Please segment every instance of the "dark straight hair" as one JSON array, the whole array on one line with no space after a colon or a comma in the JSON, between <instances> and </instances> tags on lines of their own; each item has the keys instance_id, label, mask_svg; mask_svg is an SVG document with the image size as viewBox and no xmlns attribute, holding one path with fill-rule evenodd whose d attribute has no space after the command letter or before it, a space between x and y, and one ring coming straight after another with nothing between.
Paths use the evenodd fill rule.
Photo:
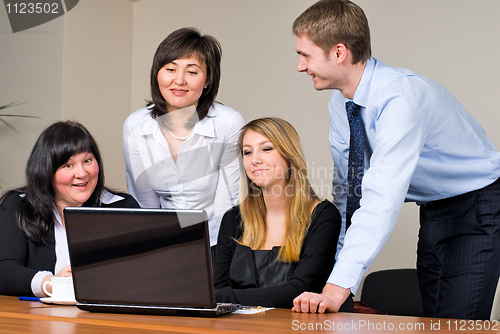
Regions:
<instances>
[{"instance_id":1,"label":"dark straight hair","mask_svg":"<svg viewBox=\"0 0 500 334\"><path fill-rule=\"evenodd\" d=\"M88 152L93 154L99 167L99 171L97 185L89 199L85 202L83 206L99 206L101 193L104 189L104 174L102 161L97 144L86 128L79 123L70 121L61 121L53 124L44 130L37 140L28 159L25 171L27 183L24 187L12 190L3 195L0 202L13 192L19 192L24 193L17 210L16 218L19 226L32 241L38 244L46 243L47 234L54 224L55 196L52 184L56 171L70 159L73 155Z\"/></svg>"},{"instance_id":2,"label":"dark straight hair","mask_svg":"<svg viewBox=\"0 0 500 334\"><path fill-rule=\"evenodd\" d=\"M207 66L207 85L198 101L197 112L197 119L200 121L206 117L210 108L214 102L218 93L221 71L220 66L222 54L222 49L220 43L213 37L209 35L202 35L196 28L181 28L168 35L159 45L155 53L151 70L150 84L151 90L152 102L148 103L153 119L166 114L166 102L160 91L157 77L160 70L167 64L177 59L194 57Z\"/></svg>"}]
</instances>

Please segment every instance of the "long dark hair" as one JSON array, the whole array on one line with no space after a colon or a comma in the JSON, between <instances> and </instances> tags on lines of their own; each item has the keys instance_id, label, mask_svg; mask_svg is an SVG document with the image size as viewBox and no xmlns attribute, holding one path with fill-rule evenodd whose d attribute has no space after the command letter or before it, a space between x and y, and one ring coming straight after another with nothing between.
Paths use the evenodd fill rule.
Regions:
<instances>
[{"instance_id":1,"label":"long dark hair","mask_svg":"<svg viewBox=\"0 0 500 334\"><path fill-rule=\"evenodd\" d=\"M55 172L75 154L89 152L93 154L99 167L99 171L97 185L89 199L85 202L83 206L99 206L101 193L104 189L104 178L103 165L97 144L86 128L79 123L70 121L61 121L53 124L44 130L37 140L28 159L25 171L27 182L25 186L8 192L1 197L0 202L12 192L23 192L24 196L19 203L16 215L16 220L29 239L38 244L42 244L46 242L47 233L54 223L55 196L52 184Z\"/></svg>"},{"instance_id":2,"label":"long dark hair","mask_svg":"<svg viewBox=\"0 0 500 334\"><path fill-rule=\"evenodd\" d=\"M207 66L207 85L198 101L197 110L197 119L200 121L206 117L210 108L214 102L218 93L221 71L220 66L222 54L222 49L220 43L213 37L209 35L201 35L197 29L193 28L181 28L168 35L159 45L155 53L152 64L150 81L152 101L149 105L153 119L159 117L166 113L166 102L160 91L158 83L158 72L167 64L177 59L194 57Z\"/></svg>"}]
</instances>

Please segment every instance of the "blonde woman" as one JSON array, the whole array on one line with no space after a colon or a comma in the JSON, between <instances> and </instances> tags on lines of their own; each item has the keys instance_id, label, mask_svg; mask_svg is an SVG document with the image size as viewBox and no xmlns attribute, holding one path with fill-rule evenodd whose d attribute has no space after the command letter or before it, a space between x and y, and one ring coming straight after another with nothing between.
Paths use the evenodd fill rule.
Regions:
<instances>
[{"instance_id":1,"label":"blonde woman","mask_svg":"<svg viewBox=\"0 0 500 334\"><path fill-rule=\"evenodd\" d=\"M312 188L307 178L306 164L297 132L288 122L278 118L263 118L252 121L244 126L237 145L242 153L242 163L246 176L241 177L240 205L232 208L224 215L221 225L214 267L214 276L217 302L232 302L248 305L289 308L293 307L293 299L304 291L321 291L334 265L336 246L340 230L341 222L340 214L334 205L327 200L321 201Z\"/></svg>"}]
</instances>

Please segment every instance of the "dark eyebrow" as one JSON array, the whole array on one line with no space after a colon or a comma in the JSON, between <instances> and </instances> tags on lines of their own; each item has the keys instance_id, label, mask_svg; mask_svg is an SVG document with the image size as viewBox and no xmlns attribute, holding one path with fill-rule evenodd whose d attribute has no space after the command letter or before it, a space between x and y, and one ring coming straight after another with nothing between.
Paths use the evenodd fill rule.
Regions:
<instances>
[{"instance_id":1,"label":"dark eyebrow","mask_svg":"<svg viewBox=\"0 0 500 334\"><path fill-rule=\"evenodd\" d=\"M187 67L191 67L194 66L200 69L201 71L201 67L199 65L195 64L187 64Z\"/></svg>"},{"instance_id":2,"label":"dark eyebrow","mask_svg":"<svg viewBox=\"0 0 500 334\"><path fill-rule=\"evenodd\" d=\"M188 67L192 67L193 66L197 67L201 69L201 68L198 64L192 63L190 64L185 65ZM175 65L179 66L180 65L176 62L174 61L169 62Z\"/></svg>"},{"instance_id":3,"label":"dark eyebrow","mask_svg":"<svg viewBox=\"0 0 500 334\"><path fill-rule=\"evenodd\" d=\"M194 66L201 68L200 65L194 63L192 64L188 64L186 65L187 67ZM164 65L173 64L179 66L179 64L174 60L173 60L169 63L168 63Z\"/></svg>"}]
</instances>

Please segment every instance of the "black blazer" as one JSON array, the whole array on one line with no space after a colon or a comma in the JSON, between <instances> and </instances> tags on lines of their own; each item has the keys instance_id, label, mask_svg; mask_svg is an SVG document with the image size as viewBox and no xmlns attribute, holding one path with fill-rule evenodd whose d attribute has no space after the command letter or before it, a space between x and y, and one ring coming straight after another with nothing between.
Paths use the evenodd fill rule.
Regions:
<instances>
[{"instance_id":1,"label":"black blazer","mask_svg":"<svg viewBox=\"0 0 500 334\"><path fill-rule=\"evenodd\" d=\"M31 287L31 282L36 273L40 271L49 271L54 272L56 261L54 229L50 227L46 245L37 245L27 237L25 233L21 230L16 221L16 215L17 207L21 199L19 192L13 192L6 197L0 206L0 294L6 295L25 296L34 296ZM137 208L140 206L133 197L127 194L119 193L115 193L125 198L124 199L110 204L101 204L102 207L124 207Z\"/></svg>"}]
</instances>

